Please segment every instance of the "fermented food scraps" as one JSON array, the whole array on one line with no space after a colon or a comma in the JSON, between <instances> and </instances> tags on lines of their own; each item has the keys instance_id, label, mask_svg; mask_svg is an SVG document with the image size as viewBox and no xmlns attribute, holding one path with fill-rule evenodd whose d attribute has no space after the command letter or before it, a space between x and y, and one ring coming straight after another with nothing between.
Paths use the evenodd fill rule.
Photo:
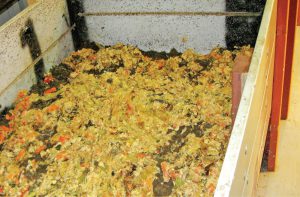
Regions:
<instances>
[{"instance_id":1,"label":"fermented food scraps","mask_svg":"<svg viewBox=\"0 0 300 197\"><path fill-rule=\"evenodd\" d=\"M197 54L192 50L188 50L181 54L159 57L151 57L132 46L118 44L114 46L103 48L97 52L91 49L84 49L74 52L59 65L52 68L41 83L32 87L31 91L20 91L13 108L6 114L7 124L0 125L0 191L2 195L17 196L170 196L212 196L215 189L231 130L231 74L234 56L242 51L248 51L248 46L233 52L218 47L206 55Z\"/></svg>"}]
</instances>

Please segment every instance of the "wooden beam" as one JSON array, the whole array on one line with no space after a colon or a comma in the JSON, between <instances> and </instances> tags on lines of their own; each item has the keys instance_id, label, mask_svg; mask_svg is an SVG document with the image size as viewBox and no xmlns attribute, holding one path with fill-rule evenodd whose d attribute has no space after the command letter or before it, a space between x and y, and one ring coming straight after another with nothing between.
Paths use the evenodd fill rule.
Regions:
<instances>
[{"instance_id":1,"label":"wooden beam","mask_svg":"<svg viewBox=\"0 0 300 197\"><path fill-rule=\"evenodd\" d=\"M275 169L276 152L277 148L277 142L279 123L281 116L281 111L283 90L285 67L286 53L287 37L287 33L289 10L289 6L290 0L278 0L277 9L277 33L276 40L275 59L275 63L273 85L274 89L272 97L272 107L270 123L269 128L269 137L266 149L268 150L268 171L274 171Z\"/></svg>"},{"instance_id":2,"label":"wooden beam","mask_svg":"<svg viewBox=\"0 0 300 197\"><path fill-rule=\"evenodd\" d=\"M297 8L298 6L297 11L297 26L300 26L300 0L298 0L298 4Z\"/></svg>"},{"instance_id":3,"label":"wooden beam","mask_svg":"<svg viewBox=\"0 0 300 197\"><path fill-rule=\"evenodd\" d=\"M298 0L290 0L289 13L288 23L287 42L286 56L285 67L284 88L283 91L282 106L281 119L286 120L288 116L290 92L291 81L292 73L292 68L294 53L294 44L296 27L297 11L297 4Z\"/></svg>"}]
</instances>

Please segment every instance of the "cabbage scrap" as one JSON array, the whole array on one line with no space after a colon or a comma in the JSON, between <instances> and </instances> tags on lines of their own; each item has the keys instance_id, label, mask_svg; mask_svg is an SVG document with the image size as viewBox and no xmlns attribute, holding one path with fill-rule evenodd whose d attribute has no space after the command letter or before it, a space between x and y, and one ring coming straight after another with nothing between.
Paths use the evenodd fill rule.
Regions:
<instances>
[{"instance_id":1,"label":"cabbage scrap","mask_svg":"<svg viewBox=\"0 0 300 197\"><path fill-rule=\"evenodd\" d=\"M20 92L13 109L6 115L9 124L0 127L0 194L14 196L20 195L25 196L212 196L214 192L224 157L231 129L231 73L235 54L250 50L246 47L233 51L216 48L206 55L197 54L192 50L188 50L181 54L164 59L156 59L145 55L136 47L118 44L111 47L103 48L97 52L91 49L84 49L72 53L61 65L45 76L44 84L45 90L37 92ZM61 77L56 69L60 68L66 75Z\"/></svg>"}]
</instances>

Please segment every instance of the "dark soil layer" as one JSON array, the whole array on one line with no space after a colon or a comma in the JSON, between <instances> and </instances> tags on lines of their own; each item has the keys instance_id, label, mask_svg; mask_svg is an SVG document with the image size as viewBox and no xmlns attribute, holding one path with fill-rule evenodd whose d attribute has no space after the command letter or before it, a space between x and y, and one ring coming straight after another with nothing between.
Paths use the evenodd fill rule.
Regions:
<instances>
[{"instance_id":1,"label":"dark soil layer","mask_svg":"<svg viewBox=\"0 0 300 197\"><path fill-rule=\"evenodd\" d=\"M262 17L226 17L226 26L227 30L226 37L226 42L228 49L232 49L236 46L241 46L250 44L254 48L256 41L261 21ZM263 12L265 3L265 0L226 0L226 11L236 11L257 12Z\"/></svg>"},{"instance_id":2,"label":"dark soil layer","mask_svg":"<svg viewBox=\"0 0 300 197\"><path fill-rule=\"evenodd\" d=\"M167 59L171 57L179 56L183 53L178 52L176 49L172 48L169 53L162 51L164 52L159 52L151 50L152 51L141 51L143 55L151 58L155 60L164 59L166 60Z\"/></svg>"}]
</instances>

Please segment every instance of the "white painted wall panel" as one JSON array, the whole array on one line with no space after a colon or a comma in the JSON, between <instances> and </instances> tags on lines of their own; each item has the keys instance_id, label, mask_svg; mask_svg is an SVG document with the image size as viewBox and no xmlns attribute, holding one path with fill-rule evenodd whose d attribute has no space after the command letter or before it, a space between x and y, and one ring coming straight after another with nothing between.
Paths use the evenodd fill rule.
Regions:
<instances>
[{"instance_id":1,"label":"white painted wall panel","mask_svg":"<svg viewBox=\"0 0 300 197\"><path fill-rule=\"evenodd\" d=\"M10 19L12 18L24 9L26 8L27 4L26 0L21 0L18 2L14 3L11 7L0 14L0 26L2 25Z\"/></svg>"},{"instance_id":2,"label":"white painted wall panel","mask_svg":"<svg viewBox=\"0 0 300 197\"><path fill-rule=\"evenodd\" d=\"M144 50L169 51L173 48L182 51L192 48L199 52L206 53L218 45L225 46L225 17L207 16L87 16L86 19L89 32L89 36L90 40L98 42L105 45L112 45L120 42L137 46ZM142 1L138 0L99 0L97 1L89 0L84 1L85 12L147 12L176 11L185 12L208 11L225 11L225 0L215 0L146 0Z\"/></svg>"},{"instance_id":3,"label":"white painted wall panel","mask_svg":"<svg viewBox=\"0 0 300 197\"><path fill-rule=\"evenodd\" d=\"M67 9L65 1L59 0L41 0L40 2L33 6L26 9L4 25L0 27L0 77L1 81L0 86L0 105L1 103L0 111L6 106L9 106L14 100L18 91L22 89L29 89L32 84L35 83L35 77L33 73L33 65L31 65L33 61L30 55L28 47L22 48L21 43L20 34L21 30L25 27L26 21L30 18L33 22L36 34L39 41L42 53L46 51L53 42L54 42L64 33L69 29L62 14L68 16ZM52 66L61 62L63 58L67 56L73 49L71 33L68 33L57 45L46 53L44 59L45 66L47 71Z\"/></svg>"},{"instance_id":4,"label":"white painted wall panel","mask_svg":"<svg viewBox=\"0 0 300 197\"><path fill-rule=\"evenodd\" d=\"M225 0L84 0L84 4L86 11L92 12L103 11L122 11L126 12L133 11L192 11L190 12L197 11L224 11L226 6Z\"/></svg>"}]
</instances>

